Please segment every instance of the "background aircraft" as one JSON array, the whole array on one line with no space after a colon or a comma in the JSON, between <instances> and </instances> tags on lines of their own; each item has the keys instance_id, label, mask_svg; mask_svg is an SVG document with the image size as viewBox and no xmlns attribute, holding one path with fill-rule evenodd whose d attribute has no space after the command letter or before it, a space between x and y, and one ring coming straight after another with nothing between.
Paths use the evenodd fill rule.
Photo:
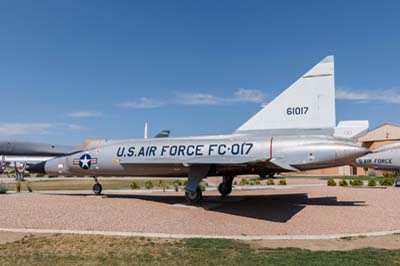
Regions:
<instances>
[{"instance_id":1,"label":"background aircraft","mask_svg":"<svg viewBox=\"0 0 400 266\"><path fill-rule=\"evenodd\" d=\"M56 145L47 143L43 143L20 141L0 141L0 155L2 155L0 163L0 174L4 172L7 168L14 168L18 173L22 174L25 169L29 170L29 166L46 161L52 158L65 155L98 146L108 144L114 142L111 140L87 140L76 146L64 145ZM162 138L169 137L170 130L163 130L153 137L156 138ZM146 122L144 137L147 138L147 124Z\"/></svg>"},{"instance_id":2,"label":"background aircraft","mask_svg":"<svg viewBox=\"0 0 400 266\"><path fill-rule=\"evenodd\" d=\"M359 158L355 161L354 166L366 168L366 169L371 168L376 170L389 171L395 172L397 176L399 176L400 170L400 142L384 145L376 149L371 153ZM400 186L400 180L396 180L396 186Z\"/></svg>"},{"instance_id":3,"label":"background aircraft","mask_svg":"<svg viewBox=\"0 0 400 266\"><path fill-rule=\"evenodd\" d=\"M352 140L333 136L336 123L335 112L334 63L333 56L328 56L304 75L233 133L229 135L171 138L157 138L122 140L106 143L65 156L61 156L33 166L30 171L43 172L53 175L68 175L93 176L96 180L92 190L97 194L101 193L102 187L97 180L97 176L107 176L184 177L188 177L185 197L189 202L196 203L202 199L202 193L198 185L202 179L208 176L223 176L223 180L219 187L219 191L224 197L231 192L233 177L242 174L254 174L265 175L271 173L315 169L349 164L359 157L367 153L367 149L358 146Z\"/></svg>"}]
</instances>

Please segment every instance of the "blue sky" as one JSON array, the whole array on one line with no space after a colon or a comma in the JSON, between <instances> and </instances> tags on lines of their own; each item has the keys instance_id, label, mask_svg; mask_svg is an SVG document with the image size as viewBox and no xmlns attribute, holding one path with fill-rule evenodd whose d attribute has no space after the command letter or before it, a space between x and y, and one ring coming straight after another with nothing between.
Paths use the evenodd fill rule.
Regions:
<instances>
[{"instance_id":1,"label":"blue sky","mask_svg":"<svg viewBox=\"0 0 400 266\"><path fill-rule=\"evenodd\" d=\"M149 122L150 135L166 128L171 129L174 136L231 133L261 108L262 104L271 100L311 67L327 55L335 54L337 99L337 120L369 119L372 128L385 122L400 123L400 1L394 1L139 1L68 0L64 1L0 1L0 78L1 106L0 139L17 139L74 144L88 138L106 138L110 139L142 137L145 121Z\"/></svg>"}]
</instances>

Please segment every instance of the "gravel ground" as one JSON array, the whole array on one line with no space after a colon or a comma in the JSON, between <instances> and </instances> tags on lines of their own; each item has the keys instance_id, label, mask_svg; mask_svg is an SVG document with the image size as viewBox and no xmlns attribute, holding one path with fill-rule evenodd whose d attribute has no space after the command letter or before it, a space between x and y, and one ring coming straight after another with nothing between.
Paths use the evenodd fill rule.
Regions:
<instances>
[{"instance_id":1,"label":"gravel ground","mask_svg":"<svg viewBox=\"0 0 400 266\"><path fill-rule=\"evenodd\" d=\"M400 214L396 204L400 196L400 190L395 188L366 188L317 187L294 187L280 190L234 191L230 197L221 200L217 192L206 192L204 202L200 207L188 206L185 202L182 193L164 192L140 194L136 193L109 193L104 196L97 196L75 192L61 194L41 193L24 193L0 195L0 228L68 229L73 230L93 230L185 234L234 235L290 235L359 233L400 229Z\"/></svg>"}]
</instances>

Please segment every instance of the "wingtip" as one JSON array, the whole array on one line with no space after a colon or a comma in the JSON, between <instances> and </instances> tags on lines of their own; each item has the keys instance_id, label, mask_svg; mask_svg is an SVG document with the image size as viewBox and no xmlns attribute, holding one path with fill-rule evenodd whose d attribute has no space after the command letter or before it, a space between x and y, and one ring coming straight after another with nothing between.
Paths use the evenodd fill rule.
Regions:
<instances>
[{"instance_id":1,"label":"wingtip","mask_svg":"<svg viewBox=\"0 0 400 266\"><path fill-rule=\"evenodd\" d=\"M328 55L330 56L326 56L321 62L322 63L333 63L334 61L334 55Z\"/></svg>"}]
</instances>

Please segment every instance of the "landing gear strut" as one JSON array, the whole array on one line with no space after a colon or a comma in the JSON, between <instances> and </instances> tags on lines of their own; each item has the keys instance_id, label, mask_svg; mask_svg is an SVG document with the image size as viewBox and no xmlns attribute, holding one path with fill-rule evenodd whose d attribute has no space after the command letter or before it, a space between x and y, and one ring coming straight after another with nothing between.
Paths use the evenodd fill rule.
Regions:
<instances>
[{"instance_id":1,"label":"landing gear strut","mask_svg":"<svg viewBox=\"0 0 400 266\"><path fill-rule=\"evenodd\" d=\"M95 183L93 186L93 193L97 195L100 195L102 191L102 186L98 181L97 177L94 177Z\"/></svg>"},{"instance_id":2,"label":"landing gear strut","mask_svg":"<svg viewBox=\"0 0 400 266\"><path fill-rule=\"evenodd\" d=\"M235 176L224 176L223 178L223 182L218 186L218 190L222 196L223 197L227 196L228 195L232 192L232 184L234 177Z\"/></svg>"},{"instance_id":3,"label":"landing gear strut","mask_svg":"<svg viewBox=\"0 0 400 266\"><path fill-rule=\"evenodd\" d=\"M186 200L190 203L192 203L196 204L200 202L202 198L202 192L200 188L198 187L197 186L196 192L192 192L188 191L185 192L185 196Z\"/></svg>"},{"instance_id":4,"label":"landing gear strut","mask_svg":"<svg viewBox=\"0 0 400 266\"><path fill-rule=\"evenodd\" d=\"M274 178L276 178L274 173L270 174L269 173L268 178L276 179Z\"/></svg>"}]
</instances>

